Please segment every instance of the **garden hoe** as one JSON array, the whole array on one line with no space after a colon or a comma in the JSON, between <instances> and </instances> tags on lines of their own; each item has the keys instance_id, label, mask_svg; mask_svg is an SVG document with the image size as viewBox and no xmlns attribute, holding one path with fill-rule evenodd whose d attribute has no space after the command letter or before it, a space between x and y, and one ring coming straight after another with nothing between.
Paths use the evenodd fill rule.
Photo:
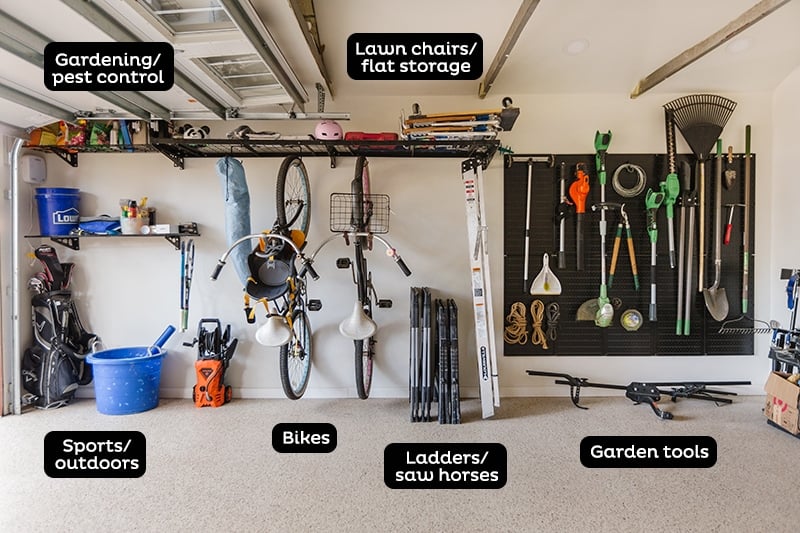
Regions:
<instances>
[{"instance_id":1,"label":"garden hoe","mask_svg":"<svg viewBox=\"0 0 800 533\"><path fill-rule=\"evenodd\" d=\"M715 321L722 321L728 316L729 306L725 288L719 286L721 274L721 252L722 230L721 226L722 212L722 142L717 140L717 153L715 163L715 201L714 224L714 268L715 276L713 285L703 290L706 308Z\"/></svg>"}]
</instances>

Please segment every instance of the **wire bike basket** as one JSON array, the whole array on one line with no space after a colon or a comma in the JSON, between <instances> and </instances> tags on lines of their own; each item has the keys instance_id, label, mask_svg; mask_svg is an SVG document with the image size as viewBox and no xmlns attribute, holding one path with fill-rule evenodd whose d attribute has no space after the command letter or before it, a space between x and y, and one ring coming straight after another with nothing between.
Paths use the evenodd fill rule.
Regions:
<instances>
[{"instance_id":1,"label":"wire bike basket","mask_svg":"<svg viewBox=\"0 0 800 533\"><path fill-rule=\"evenodd\" d=\"M332 193L330 197L330 231L335 232L366 232L376 234L383 234L388 233L389 229L390 199L388 195L382 194L370 194L358 195L351 193ZM363 214L366 221L365 227L361 227L360 221L357 220L358 206L359 201L363 203Z\"/></svg>"}]
</instances>

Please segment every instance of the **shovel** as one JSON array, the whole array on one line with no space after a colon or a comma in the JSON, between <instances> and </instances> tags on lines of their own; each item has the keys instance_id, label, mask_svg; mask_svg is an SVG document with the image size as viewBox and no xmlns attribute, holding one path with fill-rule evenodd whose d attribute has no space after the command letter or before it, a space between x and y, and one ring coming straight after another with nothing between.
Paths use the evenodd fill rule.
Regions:
<instances>
[{"instance_id":1,"label":"shovel","mask_svg":"<svg viewBox=\"0 0 800 533\"><path fill-rule=\"evenodd\" d=\"M729 310L729 304L727 298L725 289L719 286L721 274L721 246L722 236L721 217L722 203L721 199L722 193L722 145L720 139L717 142L717 152L715 170L715 202L714 225L714 264L715 278L712 286L703 289L703 293L706 307L710 315L717 321L722 321L727 317Z\"/></svg>"}]
</instances>

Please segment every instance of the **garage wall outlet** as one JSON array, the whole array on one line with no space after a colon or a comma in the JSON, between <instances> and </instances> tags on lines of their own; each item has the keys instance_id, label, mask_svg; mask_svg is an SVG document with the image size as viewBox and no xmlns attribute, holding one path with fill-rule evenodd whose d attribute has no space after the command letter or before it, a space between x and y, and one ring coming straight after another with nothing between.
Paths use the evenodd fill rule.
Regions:
<instances>
[{"instance_id":1,"label":"garage wall outlet","mask_svg":"<svg viewBox=\"0 0 800 533\"><path fill-rule=\"evenodd\" d=\"M20 157L19 175L25 183L39 184L46 182L47 172L46 162L43 157L27 154Z\"/></svg>"}]
</instances>

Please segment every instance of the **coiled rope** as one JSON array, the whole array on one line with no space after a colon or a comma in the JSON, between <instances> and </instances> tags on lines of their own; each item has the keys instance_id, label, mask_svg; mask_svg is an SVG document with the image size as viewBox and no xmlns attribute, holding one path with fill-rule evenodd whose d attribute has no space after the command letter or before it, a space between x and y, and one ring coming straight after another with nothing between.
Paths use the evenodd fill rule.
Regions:
<instances>
[{"instance_id":1,"label":"coiled rope","mask_svg":"<svg viewBox=\"0 0 800 533\"><path fill-rule=\"evenodd\" d=\"M560 318L560 308L557 302L552 302L547 305L547 338L554 342L557 340L558 326L558 322Z\"/></svg>"},{"instance_id":2,"label":"coiled rope","mask_svg":"<svg viewBox=\"0 0 800 533\"><path fill-rule=\"evenodd\" d=\"M537 345L541 345L544 350L548 349L547 338L542 327L543 323L545 306L543 302L537 299L532 302L531 307L531 312L533 327L533 331L531 341L532 344Z\"/></svg>"},{"instance_id":3,"label":"coiled rope","mask_svg":"<svg viewBox=\"0 0 800 533\"><path fill-rule=\"evenodd\" d=\"M528 339L527 326L526 308L524 304L520 302L516 302L511 305L510 313L506 316L506 321L507 325L504 330L503 339L508 344L526 344Z\"/></svg>"}]
</instances>

